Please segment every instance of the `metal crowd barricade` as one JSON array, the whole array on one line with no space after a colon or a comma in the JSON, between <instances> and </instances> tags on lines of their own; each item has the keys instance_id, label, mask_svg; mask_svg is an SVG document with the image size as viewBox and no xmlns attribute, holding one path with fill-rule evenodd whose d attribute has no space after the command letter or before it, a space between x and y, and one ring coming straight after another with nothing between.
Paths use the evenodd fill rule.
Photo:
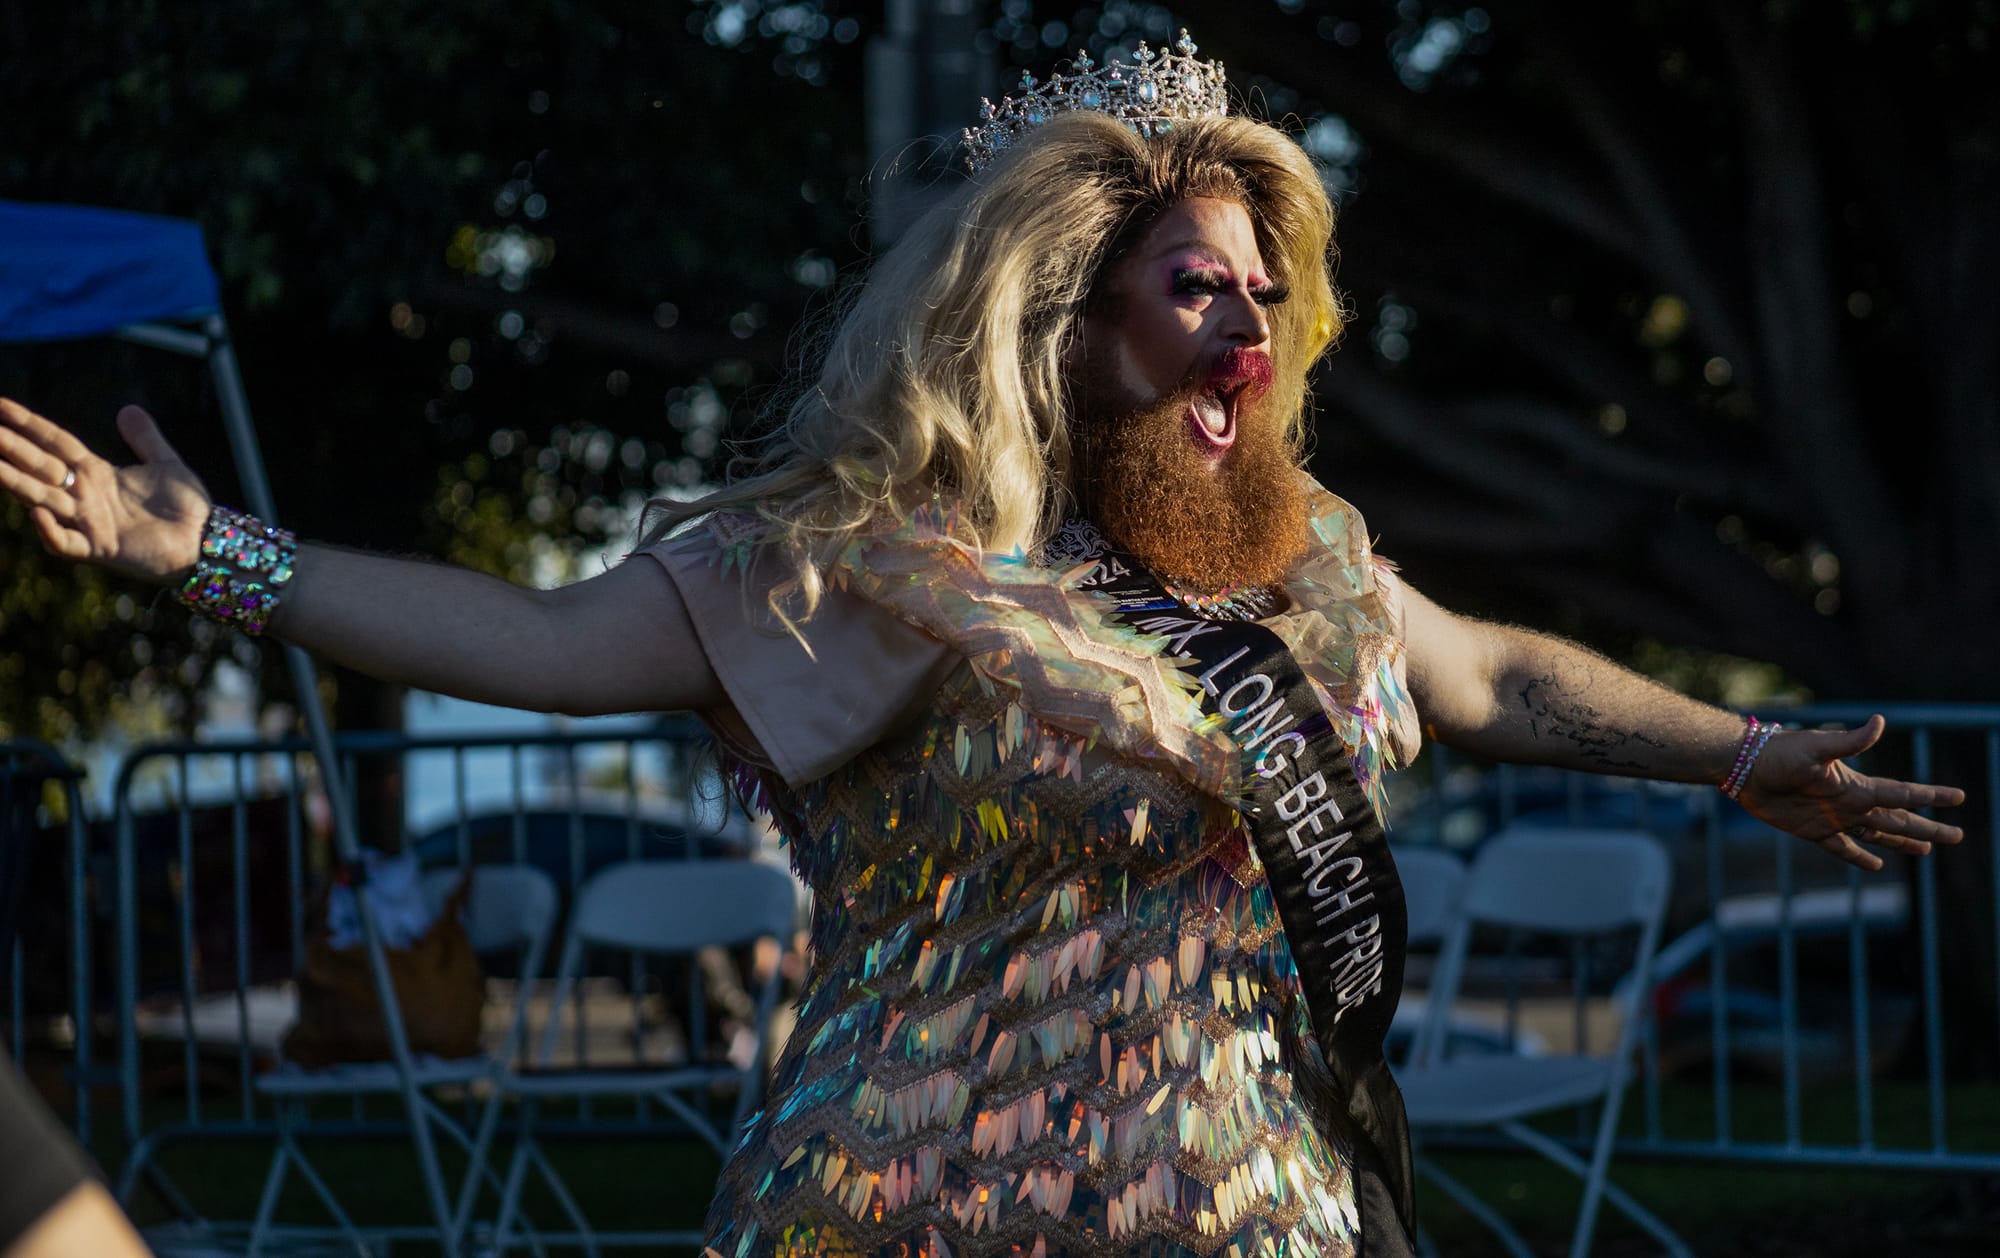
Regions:
<instances>
[{"instance_id":1,"label":"metal crowd barricade","mask_svg":"<svg viewBox=\"0 0 2000 1258\"><path fill-rule=\"evenodd\" d=\"M1753 819L1712 790L1475 763L1433 745L1424 752L1431 764L1402 775L1396 840L1465 849L1517 817L1543 824L1629 824L1652 830L1676 853L1676 906L1654 974L1656 1006L1691 996L1706 1041L1707 1130L1692 1132L1686 1105L1667 1111L1676 1086L1662 1051L1660 1020L1648 1020L1639 1077L1639 1122L1626 1122L1617 1155L1712 1161L1853 1166L1979 1173L2000 1172L2000 1134L1950 1128L1949 1088L1995 1081L1948 1078L1938 880L1954 876L1954 860L1991 873L1980 888L1992 937L1952 939L1953 949L1983 949L2000 974L2000 927L1991 927L2000 888L2000 705L1818 705L1766 714L1792 728L1858 724L1877 711L1890 723L1883 741L1858 761L1863 772L1930 782L1948 745L1957 754L1949 783L1967 789L1965 846L1915 860L1887 855L1884 870L1868 875ZM1801 961L1813 944L1823 945L1811 960L1845 964L1845 1042L1834 1055L1802 1020ZM1890 1142L1882 1134L1877 1057L1895 1056L1919 1076L1924 1139ZM1913 990L1905 998L1888 989L1869 945L1899 940L1915 955ZM1808 1097L1820 1105L1853 1107L1853 1135L1843 1140L1805 1131ZM1513 973L1497 995L1510 1039L1521 1029L1531 1002ZM1757 992L1740 981L1758 952L1775 949L1776 995ZM1880 1042L1889 1007L1911 1004L1908 1050ZM1754 1132L1754 1072L1775 1077L1760 1100L1776 1111L1775 1131ZM1577 991L1563 1017L1581 1031L1591 997ZM1741 1025L1759 1013L1769 1024L1758 1033ZM1997 1028L1981 1025L1969 1033L1993 1038Z\"/></svg>"},{"instance_id":2,"label":"metal crowd barricade","mask_svg":"<svg viewBox=\"0 0 2000 1258\"><path fill-rule=\"evenodd\" d=\"M116 1080L126 1155L113 1186L127 1200L142 1179L187 1219L200 1213L160 1166L166 1146L198 1140L270 1139L276 1131L273 1105L254 1088L254 1075L274 1062L277 1036L291 1013L281 982L303 971L308 939L308 897L337 856L308 740L163 741L138 747L123 759L115 784L109 869L115 896L107 939L97 942L115 969L115 1002L105 1017L115 1024ZM435 779L427 795L449 797L450 805L414 826L398 807L392 837L363 827L364 846L416 844L424 864L538 863L567 895L598 865L614 859L747 853L763 831L729 806L705 753L706 738L690 718L666 718L641 726L548 733L420 737L355 731L335 740L351 815L366 816L357 784L373 764ZM358 1101L339 1127L343 1134L399 1135L408 1119L369 1118ZM557 1132L634 1126L633 1114L609 1124L586 1109ZM437 1238L434 1226L364 1229L381 1239ZM646 987L636 965L625 984L636 1007ZM500 797L482 808L473 801L475 777ZM670 1124L641 1107L637 1124L657 1132ZM78 926L79 949L89 951L88 929ZM579 1058L592 1050L578 1037ZM163 1091L161 1074L177 1078Z\"/></svg>"},{"instance_id":3,"label":"metal crowd barricade","mask_svg":"<svg viewBox=\"0 0 2000 1258\"><path fill-rule=\"evenodd\" d=\"M2000 959L2000 937L1943 940L1938 885L1958 869L1951 849L1865 876L1756 823L1711 790L1478 765L1435 748L1395 782L1395 841L1466 847L1513 819L1644 826L1665 838L1677 855L1677 898L1655 992L1709 998L1678 1022L1684 1045L1706 1050L1707 1064L1675 1075L1659 1025L1650 1029L1618 1156L1990 1172L2000 1170L2000 1140L1951 1125L1952 1088L1978 1081L1948 1076L1942 957L1975 946ZM196 1214L158 1163L161 1150L179 1142L272 1137L273 1110L252 1085L280 1026L268 993L305 958L307 892L336 852L309 742L297 740L152 743L126 755L116 778L109 826L87 827L78 772L40 744L0 743L0 781L53 780L67 811L66 930L37 930L6 957L8 1042L70 1040L73 1117L86 1140L92 1135L91 1084L114 1088L123 1152L115 1187L128 1198L141 1178L184 1214ZM601 860L754 841L748 820L696 817L701 735L692 721L672 719L643 727L458 737L350 733L338 740L339 781L352 784L370 761L429 776L436 816L388 822L438 860L542 863L570 890ZM1890 736L1861 762L1865 771L1927 779L1945 752L1971 767L1968 846L2000 844L2000 706L1880 707L1779 713L1786 723L1857 722L1876 709L1890 717ZM1915 1142L1886 1136L1876 1063L1896 1000L1908 1007L1907 1087L1924 1136ZM1802 961L1843 962L1844 1058L1820 1046L1803 1008ZM667 1132L667 1115L580 1111L548 1131L592 1136ZM1764 1027L1745 1029L1746 976L1765 949L1776 953ZM1904 941L1913 962L1901 997L1870 951L1883 941ZM1536 1038L1524 1020L1530 994L1515 986L1504 994L1507 1037ZM1853 1110L1851 1136L1807 1120L1809 1106L1838 1103ZM35 1006L21 978L65 972L70 990ZM378 1122L382 1136L405 1135L408 1119L355 1108L354 1119ZM1541 993L1582 1013L1602 993ZM1762 1086L1738 1068L1754 1050L1772 1077ZM641 999L645 976L631 973L616 998ZM56 862L42 859L38 886L57 886ZM2000 872L1976 890L2000 904ZM685 837L720 824L721 840ZM576 1055L607 1051L577 1039Z\"/></svg>"},{"instance_id":4,"label":"metal crowd barricade","mask_svg":"<svg viewBox=\"0 0 2000 1258\"><path fill-rule=\"evenodd\" d=\"M0 739L0 956L7 966L0 980L8 1048L16 1063L26 1063L30 1046L71 1049L67 1089L72 1124L88 1148L93 1126L90 1085L96 1070L94 1047L89 1033L92 990L89 942L87 834L81 785L85 772L47 744L32 738ZM67 934L67 1001L29 1003L29 956L45 961L45 951L21 935L24 918L36 927L51 924L48 914L35 921L39 889L60 884L70 928ZM46 844L48 831L59 829L67 839L59 866L52 870L49 853L37 849ZM50 786L61 801L59 821L48 806Z\"/></svg>"}]
</instances>

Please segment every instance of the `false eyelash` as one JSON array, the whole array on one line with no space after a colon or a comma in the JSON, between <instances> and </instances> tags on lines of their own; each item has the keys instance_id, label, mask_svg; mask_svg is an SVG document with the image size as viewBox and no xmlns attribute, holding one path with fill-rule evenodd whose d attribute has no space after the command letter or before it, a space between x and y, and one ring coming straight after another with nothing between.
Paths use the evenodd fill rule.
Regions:
<instances>
[{"instance_id":1,"label":"false eyelash","mask_svg":"<svg viewBox=\"0 0 2000 1258\"><path fill-rule=\"evenodd\" d=\"M1182 268L1173 273L1172 286L1175 295L1211 295L1228 286L1229 279L1226 272L1209 268ZM1291 295L1290 287L1272 283L1251 292L1252 299L1262 306L1269 307L1283 304Z\"/></svg>"},{"instance_id":2,"label":"false eyelash","mask_svg":"<svg viewBox=\"0 0 2000 1258\"><path fill-rule=\"evenodd\" d=\"M1212 294L1227 286L1228 278L1226 272L1212 268L1190 267L1175 270L1172 276L1172 290L1177 295L1200 294Z\"/></svg>"}]
</instances>

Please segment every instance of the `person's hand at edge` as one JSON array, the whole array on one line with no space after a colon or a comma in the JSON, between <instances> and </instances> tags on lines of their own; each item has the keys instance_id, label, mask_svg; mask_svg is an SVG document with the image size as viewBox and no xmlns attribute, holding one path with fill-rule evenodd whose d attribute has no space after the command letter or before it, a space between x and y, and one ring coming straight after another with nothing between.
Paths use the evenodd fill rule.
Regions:
<instances>
[{"instance_id":1,"label":"person's hand at edge","mask_svg":"<svg viewBox=\"0 0 2000 1258\"><path fill-rule=\"evenodd\" d=\"M103 1185L90 1181L79 1185L37 1219L27 1231L0 1252L0 1258L148 1258L151 1252Z\"/></svg>"},{"instance_id":2,"label":"person's hand at edge","mask_svg":"<svg viewBox=\"0 0 2000 1258\"><path fill-rule=\"evenodd\" d=\"M141 461L121 468L96 455L70 432L11 400L0 397L0 488L25 504L45 549L62 558L101 565L154 584L166 583L186 572L196 561L211 501L201 482L168 443L150 415L137 406L124 406L117 415L118 431Z\"/></svg>"}]
</instances>

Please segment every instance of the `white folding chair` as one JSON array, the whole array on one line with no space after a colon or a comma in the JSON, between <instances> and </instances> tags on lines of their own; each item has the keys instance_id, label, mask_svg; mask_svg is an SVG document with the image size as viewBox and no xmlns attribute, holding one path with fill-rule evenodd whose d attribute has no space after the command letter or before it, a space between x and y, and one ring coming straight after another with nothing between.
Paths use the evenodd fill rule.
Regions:
<instances>
[{"instance_id":1,"label":"white folding chair","mask_svg":"<svg viewBox=\"0 0 2000 1258\"><path fill-rule=\"evenodd\" d=\"M493 1082L522 1049L529 983L540 972L557 912L558 892L549 876L530 866L484 866L471 869L463 919L473 951L484 957L518 951L521 958L519 991L501 1052L454 1059L420 1055L413 1060L413 1080L419 1092L423 1118L467 1151L469 1159L453 1230L462 1236L479 1180L486 1175L485 1154L499 1110L498 1089L487 1100L477 1137L471 1136L427 1094L435 1088ZM295 1166L336 1222L338 1235L365 1253L365 1229L358 1227L296 1142L301 1129L312 1131L307 1112L313 1099L332 1096L401 1095L401 1083L394 1062L369 1062L310 1070L287 1068L258 1077L256 1088L274 1099L278 1143L247 1244L249 1258L277 1233L317 1235L326 1229L275 1228L272 1216L289 1170ZM465 873L452 867L427 872L419 885L426 904L441 912ZM338 1124L326 1130L338 1135Z\"/></svg>"},{"instance_id":2,"label":"white folding chair","mask_svg":"<svg viewBox=\"0 0 2000 1258\"><path fill-rule=\"evenodd\" d=\"M1488 841L1472 864L1432 985L1426 1015L1409 1064L1397 1070L1413 1130L1491 1127L1581 1177L1585 1186L1570 1250L1572 1258L1588 1254L1601 1198L1609 1201L1680 1258L1689 1252L1662 1222L1607 1179L1621 1103L1650 989L1649 975L1670 887L1670 867L1662 845L1641 831L1514 828ZM1570 938L1579 963L1590 955L1582 946L1586 937L1637 931L1636 952L1627 977L1611 996L1620 1030L1609 1055L1450 1054L1449 1015L1459 993L1474 933L1483 925ZM1602 1106L1588 1163L1565 1145L1524 1122L1533 1115L1593 1102ZM1426 1158L1418 1158L1421 1171L1489 1228L1517 1258L1531 1258L1529 1249L1499 1215Z\"/></svg>"},{"instance_id":3,"label":"white folding chair","mask_svg":"<svg viewBox=\"0 0 2000 1258\"><path fill-rule=\"evenodd\" d=\"M753 1050L746 1065L700 1061L700 1043L694 1043L686 1065L552 1066L572 993L590 949L618 950L643 956L688 957L705 948L740 946L768 938L788 948L797 920L797 883L776 865L741 860L658 860L615 863L595 875L575 894L550 1017L532 1067L505 1075L503 1090L521 1100L517 1137L491 1244L501 1253L529 1238L512 1234L527 1170L535 1168L576 1227L574 1235L540 1232L541 1240L580 1245L589 1255L598 1253L598 1237L539 1144L534 1129L540 1103L554 1099L649 1099L685 1122L722 1158L753 1107L762 1081L771 1018L780 984L775 964L756 998ZM722 1084L735 1084L738 1099L727 1128L719 1127L691 1100ZM655 1245L699 1244L699 1233L656 1231L619 1233L619 1243Z\"/></svg>"},{"instance_id":4,"label":"white folding chair","mask_svg":"<svg viewBox=\"0 0 2000 1258\"><path fill-rule=\"evenodd\" d=\"M1433 847L1397 848L1394 857L1405 896L1409 943L1413 945L1433 943L1444 939L1454 919L1466 874L1465 862L1449 851Z\"/></svg>"},{"instance_id":5,"label":"white folding chair","mask_svg":"<svg viewBox=\"0 0 2000 1258\"><path fill-rule=\"evenodd\" d=\"M1394 857L1404 894L1408 924L1407 944L1410 949L1438 944L1444 938L1455 913L1466 872L1465 862L1450 852L1436 847L1397 848ZM1432 998L1428 990L1420 999L1407 988L1396 1009L1388 1035L1392 1062L1400 1061L1415 1038Z\"/></svg>"}]
</instances>

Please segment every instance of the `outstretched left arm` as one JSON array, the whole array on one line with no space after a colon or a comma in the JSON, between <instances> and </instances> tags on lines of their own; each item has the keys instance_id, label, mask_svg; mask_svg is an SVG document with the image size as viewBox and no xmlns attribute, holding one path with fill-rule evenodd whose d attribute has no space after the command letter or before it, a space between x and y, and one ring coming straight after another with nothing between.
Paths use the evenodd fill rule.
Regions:
<instances>
[{"instance_id":1,"label":"outstretched left arm","mask_svg":"<svg viewBox=\"0 0 2000 1258\"><path fill-rule=\"evenodd\" d=\"M1729 774L1745 731L1744 718L1683 696L1576 644L1552 636L1458 617L1402 584L1409 686L1428 736L1443 744L1494 759L1669 781L1718 784ZM1853 731L1780 731L1765 746L1738 800L1752 814L1866 870L1880 869L1882 860L1855 840L1891 851L1926 854L1932 843L1958 843L1963 831L1918 815L1916 809L1962 803L1960 789L1864 776L1841 762L1875 744L1886 723L1877 715Z\"/></svg>"}]
</instances>

